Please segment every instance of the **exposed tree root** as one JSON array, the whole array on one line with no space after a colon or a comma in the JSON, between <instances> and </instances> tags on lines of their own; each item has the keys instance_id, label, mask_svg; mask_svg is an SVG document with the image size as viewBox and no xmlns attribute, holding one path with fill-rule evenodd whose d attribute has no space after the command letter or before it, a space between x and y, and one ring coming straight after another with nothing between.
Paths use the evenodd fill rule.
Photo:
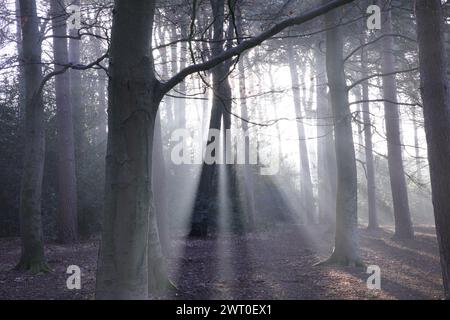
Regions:
<instances>
[{"instance_id":1,"label":"exposed tree root","mask_svg":"<svg viewBox=\"0 0 450 320\"><path fill-rule=\"evenodd\" d=\"M15 271L26 272L30 272L31 274L48 273L53 271L51 269L45 261L35 262L25 261L21 260L16 266L14 269Z\"/></svg>"},{"instance_id":2,"label":"exposed tree root","mask_svg":"<svg viewBox=\"0 0 450 320\"><path fill-rule=\"evenodd\" d=\"M165 278L160 280L156 281L149 285L149 297L156 296L160 296L166 294L167 292L174 291L178 291L178 289L174 283L167 277L163 277Z\"/></svg>"},{"instance_id":3,"label":"exposed tree root","mask_svg":"<svg viewBox=\"0 0 450 320\"><path fill-rule=\"evenodd\" d=\"M154 264L149 266L149 285L148 290L150 295L158 295L163 294L170 290L177 290L177 288L173 282L169 278L166 269L164 259L160 258L157 262L155 260Z\"/></svg>"}]
</instances>

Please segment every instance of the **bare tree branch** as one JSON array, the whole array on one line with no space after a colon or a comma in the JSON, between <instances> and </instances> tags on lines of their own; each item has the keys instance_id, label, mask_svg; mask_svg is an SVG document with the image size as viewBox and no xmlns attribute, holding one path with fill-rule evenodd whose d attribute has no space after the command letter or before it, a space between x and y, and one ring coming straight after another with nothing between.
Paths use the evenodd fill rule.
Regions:
<instances>
[{"instance_id":1,"label":"bare tree branch","mask_svg":"<svg viewBox=\"0 0 450 320\"><path fill-rule=\"evenodd\" d=\"M161 97L182 81L189 75L198 72L208 70L217 65L229 59L242 53L243 52L259 45L266 40L287 28L295 25L299 25L314 19L332 10L354 1L355 0L334 0L327 3L327 4L311 10L299 16L287 19L275 25L270 29L251 39L242 42L238 45L225 51L221 54L203 63L195 64L185 68L166 82L161 84L160 91Z\"/></svg>"}]
</instances>

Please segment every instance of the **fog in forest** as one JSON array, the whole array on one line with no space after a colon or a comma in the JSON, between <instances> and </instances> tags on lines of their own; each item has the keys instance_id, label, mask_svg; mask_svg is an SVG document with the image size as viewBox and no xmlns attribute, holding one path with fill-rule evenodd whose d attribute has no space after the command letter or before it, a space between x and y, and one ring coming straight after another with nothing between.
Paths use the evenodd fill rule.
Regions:
<instances>
[{"instance_id":1,"label":"fog in forest","mask_svg":"<svg viewBox=\"0 0 450 320\"><path fill-rule=\"evenodd\" d=\"M203 299L301 300L306 299L449 299L450 223L450 104L448 92L449 8L447 1L291 0L0 0L0 299ZM369 278L372 270L380 270L382 282ZM67 278L80 270L82 278Z\"/></svg>"}]
</instances>

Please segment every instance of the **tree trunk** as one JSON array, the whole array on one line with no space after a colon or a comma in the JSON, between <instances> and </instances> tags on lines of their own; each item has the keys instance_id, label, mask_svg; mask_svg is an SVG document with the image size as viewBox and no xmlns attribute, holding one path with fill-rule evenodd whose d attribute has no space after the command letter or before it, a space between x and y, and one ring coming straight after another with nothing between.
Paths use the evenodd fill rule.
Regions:
<instances>
[{"instance_id":1,"label":"tree trunk","mask_svg":"<svg viewBox=\"0 0 450 320\"><path fill-rule=\"evenodd\" d=\"M400 125L399 112L397 103L397 87L395 75L383 76L383 95L385 100L385 120L388 149L388 163L394 210L395 230L394 238L405 239L410 239L414 237L414 233L409 209L407 189L402 156L402 147L400 133ZM392 73L395 69L395 57L393 52L394 46L393 37L387 35L383 40L382 64L383 74ZM385 12L382 26L383 30L383 34L393 34L390 9Z\"/></svg>"},{"instance_id":2,"label":"tree trunk","mask_svg":"<svg viewBox=\"0 0 450 320\"><path fill-rule=\"evenodd\" d=\"M212 217L217 215L214 206L211 204L216 202L217 188L218 184L213 181L217 170L217 164L203 164L201 174L199 186L197 192L192 216L190 236L195 237L206 237L208 230L208 225L213 223ZM227 78L229 70L226 62L224 62L211 69L213 86L213 99L209 130L215 129L218 130L221 128L221 120L224 119L224 129L226 129L229 121L225 118L231 109L232 105L231 94L231 88ZM223 51L224 37L224 0L210 0L214 18L213 28L214 30L212 48L212 57L220 55ZM209 133L207 145L211 144L210 135Z\"/></svg>"},{"instance_id":3,"label":"tree trunk","mask_svg":"<svg viewBox=\"0 0 450 320\"><path fill-rule=\"evenodd\" d=\"M432 190L432 195L436 224L437 238L439 244L444 287L446 299L450 299L450 204L449 196L450 184L450 102L448 86L447 69L448 65L445 47L443 18L440 0L416 0L417 27L419 43L421 84L426 135L428 144L428 152Z\"/></svg>"},{"instance_id":4,"label":"tree trunk","mask_svg":"<svg viewBox=\"0 0 450 320\"><path fill-rule=\"evenodd\" d=\"M21 183L20 204L20 226L22 245L21 258L16 268L20 270L29 270L35 273L49 270L44 257L43 237L41 215L41 202L43 171L45 154L44 108L42 97L42 93L39 89L43 79L42 75L41 54L41 36L39 32L39 21L36 11L36 2L29 0L19 0L22 26L22 39L24 78L26 91L25 130L25 143L24 166Z\"/></svg>"},{"instance_id":5,"label":"tree trunk","mask_svg":"<svg viewBox=\"0 0 450 320\"><path fill-rule=\"evenodd\" d=\"M18 103L19 107L18 112L21 123L22 128L25 120L26 98L25 77L25 72L23 64L23 55L22 32L22 22L20 18L19 20L20 14L20 5L19 0L15 0L15 10L17 19L16 22L16 40L18 60L20 64L18 68L18 76L19 94Z\"/></svg>"},{"instance_id":6,"label":"tree trunk","mask_svg":"<svg viewBox=\"0 0 450 320\"><path fill-rule=\"evenodd\" d=\"M163 46L159 49L161 56L162 73L163 77L165 74L169 79L168 57L167 46ZM172 126L174 122L174 117L172 107L173 102L174 98L168 97L164 98L166 110L166 115L168 123ZM164 43L166 35L165 28L159 26L158 29L159 40L163 43ZM168 79L163 79L166 80Z\"/></svg>"},{"instance_id":7,"label":"tree trunk","mask_svg":"<svg viewBox=\"0 0 450 320\"><path fill-rule=\"evenodd\" d=\"M316 85L317 89L316 93L317 109L317 150L318 158L317 162L318 178L318 210L320 223L334 227L335 223L335 215L336 209L335 205L336 193L336 159L334 147L333 124L332 112L329 101L329 95L327 91L326 62L325 55L320 52L320 48L317 48L315 60L316 66Z\"/></svg>"},{"instance_id":8,"label":"tree trunk","mask_svg":"<svg viewBox=\"0 0 450 320\"><path fill-rule=\"evenodd\" d=\"M80 225L79 226L80 235L83 232L89 231L90 228L86 224L82 225L85 220L83 216L84 211L80 208L86 200L84 198L84 194L80 188L84 178L82 164L86 162L86 147L88 143L86 133L86 128L85 124L86 118L85 111L82 104L81 74L80 70L71 69L69 72L70 78L70 103L73 114L73 130L74 134L75 164L77 187L77 214ZM74 28L70 30L69 34L71 38L69 40L69 62L74 65L78 65L81 64L81 39L78 39L79 35L79 30ZM81 5L81 0L71 0L70 4L80 7ZM94 136L96 139L103 140L104 136L99 131ZM96 87L99 97L99 101L105 95L101 93L102 88ZM98 51L99 44L95 46Z\"/></svg>"},{"instance_id":9,"label":"tree trunk","mask_svg":"<svg viewBox=\"0 0 450 320\"><path fill-rule=\"evenodd\" d=\"M208 226L215 210L211 204L214 200L213 197L216 193L217 185L213 182L216 169L216 164L209 164L203 163L201 170L199 184L196 192L193 211L191 215L191 228L189 236L194 237L206 237L208 232ZM216 102L217 99L214 96L209 127L209 132L212 129L220 129L222 116L222 109ZM212 136L208 133L207 146L213 142Z\"/></svg>"},{"instance_id":10,"label":"tree trunk","mask_svg":"<svg viewBox=\"0 0 450 320\"><path fill-rule=\"evenodd\" d=\"M369 85L366 80L362 85L362 100L364 101L362 105L363 119L364 129L366 169L367 173L367 186L368 208L368 230L375 230L379 228L376 206L376 190L375 175L373 154L372 131L372 127L369 102ZM367 55L364 51L362 55L362 60L361 64L362 70L362 78L367 77Z\"/></svg>"},{"instance_id":11,"label":"tree trunk","mask_svg":"<svg viewBox=\"0 0 450 320\"><path fill-rule=\"evenodd\" d=\"M83 153L83 147L85 142L84 123L84 113L82 109L81 96L82 96L81 89L81 71L72 69L70 71L70 103L73 111L75 143L75 149L76 159L80 159L80 157ZM70 37L69 42L69 62L75 65L81 64L81 40L76 38L78 35L78 29L71 29L69 33ZM72 5L80 6L80 0L71 0Z\"/></svg>"},{"instance_id":12,"label":"tree trunk","mask_svg":"<svg viewBox=\"0 0 450 320\"><path fill-rule=\"evenodd\" d=\"M247 163L243 166L243 183L245 191L245 196L247 205L246 207L247 213L248 227L250 230L254 229L255 203L254 186L253 175L251 169ZM240 59L238 63L239 81L240 102L241 112L241 117L244 119L248 119L248 113L246 100L247 96L246 91L247 93L246 84L245 71L243 59ZM250 158L250 143L249 139L245 139L245 155L246 163ZM248 124L246 121L242 121L242 128L243 132L247 133L248 129Z\"/></svg>"},{"instance_id":13,"label":"tree trunk","mask_svg":"<svg viewBox=\"0 0 450 320\"><path fill-rule=\"evenodd\" d=\"M164 262L159 241L155 211L151 203L151 161L155 120L161 97L159 86L153 71L153 59L150 51L155 1L138 1L116 0L111 42L109 98L108 143L106 161L105 200L104 218L97 276L96 296L100 299L147 299L149 291L165 287L168 282L164 267Z\"/></svg>"},{"instance_id":14,"label":"tree trunk","mask_svg":"<svg viewBox=\"0 0 450 320\"><path fill-rule=\"evenodd\" d=\"M186 128L186 99L182 99L179 101L178 118L178 128ZM186 42L182 42L180 52L180 70L183 70L186 66L188 59L188 50ZM181 34L181 39L187 39L189 35L188 34L188 24L182 25ZM179 91L181 96L185 95L187 91L186 81L180 82Z\"/></svg>"},{"instance_id":15,"label":"tree trunk","mask_svg":"<svg viewBox=\"0 0 450 320\"><path fill-rule=\"evenodd\" d=\"M419 129L417 116L420 111L421 110L417 107L414 107L413 111L412 109L413 117L412 122L413 120L414 138L415 158L416 169L417 173L417 179L419 184L421 183L422 179L422 172L420 155L420 151L419 138L418 133Z\"/></svg>"},{"instance_id":16,"label":"tree trunk","mask_svg":"<svg viewBox=\"0 0 450 320\"><path fill-rule=\"evenodd\" d=\"M74 139L72 111L70 96L70 80L68 71L55 76L55 88L57 115L57 136L58 158L58 213L57 218L58 240L60 243L69 244L77 241L77 204ZM57 72L62 70L69 61L67 45L66 22L65 4L60 0L50 0L53 32L53 46L55 70Z\"/></svg>"},{"instance_id":17,"label":"tree trunk","mask_svg":"<svg viewBox=\"0 0 450 320\"><path fill-rule=\"evenodd\" d=\"M170 60L171 74L172 76L176 74L179 70L178 65L178 44L176 41L175 44L171 45L171 53L170 57L171 61ZM172 102L172 108L174 120L173 125L179 128L179 123L180 119L179 114L180 100L176 98L171 98ZM178 38L177 29L175 25L170 26L170 40L175 42Z\"/></svg>"},{"instance_id":18,"label":"tree trunk","mask_svg":"<svg viewBox=\"0 0 450 320\"><path fill-rule=\"evenodd\" d=\"M190 202L189 196L185 191L187 184L190 179L188 176L189 172L189 167L185 164L179 164L174 166L173 171L173 175L171 175L171 185L177 185L179 187L171 191L173 199L178 199L175 207L174 208L175 212L181 212L185 211L185 204ZM185 96L187 89L186 81L182 81L173 92L175 96L180 98L172 98L174 119L170 126L174 129L182 129L186 128L186 109L187 105ZM187 61L187 42L183 41L182 40L179 53L178 52L178 44L171 45L171 65L172 75L185 68ZM188 39L189 24L185 25L181 24L181 39ZM179 38L176 25L171 25L171 37L172 41L175 41ZM186 213L190 213L188 209Z\"/></svg>"},{"instance_id":19,"label":"tree trunk","mask_svg":"<svg viewBox=\"0 0 450 320\"><path fill-rule=\"evenodd\" d=\"M101 143L106 140L107 126L107 74L103 69L99 69L97 72L98 103L97 110L98 114L97 133L96 135L97 139L97 144ZM101 57L104 53L103 42L101 39L97 39L96 48L96 57ZM97 36L101 36L100 28L96 28L95 32Z\"/></svg>"},{"instance_id":20,"label":"tree trunk","mask_svg":"<svg viewBox=\"0 0 450 320\"><path fill-rule=\"evenodd\" d=\"M225 189L224 188L225 193L222 195L225 199L226 203L225 208L227 216L226 218L227 226L231 231L240 233L244 231L244 223L239 199L237 178L235 165L226 163L226 160L225 160L223 165L225 169L218 172L220 173L224 173ZM223 69L227 71L222 77L222 82L221 103L223 107L223 154L225 159L229 158L233 155L232 150L233 149L232 140L227 145L227 132L231 132L231 120L232 98L231 86L228 77L229 68L228 66Z\"/></svg>"},{"instance_id":21,"label":"tree trunk","mask_svg":"<svg viewBox=\"0 0 450 320\"><path fill-rule=\"evenodd\" d=\"M300 180L301 202L302 207L305 211L304 214L307 223L314 223L315 209L313 191L310 169L309 158L305 130L303 123L303 114L302 110L299 77L297 69L292 41L289 41L288 48L288 55L294 103L295 111L297 119L297 126L299 143L300 163Z\"/></svg>"},{"instance_id":22,"label":"tree trunk","mask_svg":"<svg viewBox=\"0 0 450 320\"><path fill-rule=\"evenodd\" d=\"M255 226L255 219L254 219L256 210L255 205L254 182L251 168L247 163L243 167L243 185L244 187L247 216L247 225L249 230L253 230ZM241 116L244 120L242 123L242 129L245 134L248 130L248 124L245 120L249 119L247 104L247 90L245 68L243 56L238 62L239 84L239 94L240 100ZM235 9L236 13L236 31L239 37L243 37L242 14L240 5L237 1ZM250 159L250 143L249 139L245 139L245 155L246 163Z\"/></svg>"},{"instance_id":23,"label":"tree trunk","mask_svg":"<svg viewBox=\"0 0 450 320\"><path fill-rule=\"evenodd\" d=\"M169 234L168 213L168 203L167 196L168 192L167 183L166 168L164 158L162 138L162 134L160 113L158 113L155 124L152 171L152 187L157 220L158 222L158 227L161 245L165 257L168 257L171 251L171 243Z\"/></svg>"},{"instance_id":24,"label":"tree trunk","mask_svg":"<svg viewBox=\"0 0 450 320\"><path fill-rule=\"evenodd\" d=\"M352 125L352 117L348 100L348 91L346 85L343 54L344 45L342 31L342 27L335 26L341 15L341 9L336 9L326 15L327 27L327 49L326 60L331 102L335 124L335 147L337 163L337 181L336 218L335 246L334 251L327 263L337 263L347 265L359 265L359 260L357 234L357 173L355 159L355 152L353 140Z\"/></svg>"},{"instance_id":25,"label":"tree trunk","mask_svg":"<svg viewBox=\"0 0 450 320\"><path fill-rule=\"evenodd\" d=\"M152 172L152 187L159 233L162 251L165 257L169 257L171 250L171 241L170 241L168 216L169 212L168 203L168 172L164 158L164 150L162 136L163 138L161 108L157 115L155 123ZM163 74L160 76L164 79L169 78L167 64L163 66ZM161 58L167 60L165 47L163 46L160 50ZM160 41L164 41L164 37L161 26L159 30ZM171 102L170 100L166 100L165 104L168 109Z\"/></svg>"},{"instance_id":26,"label":"tree trunk","mask_svg":"<svg viewBox=\"0 0 450 320\"><path fill-rule=\"evenodd\" d=\"M275 86L273 76L271 70L271 66L269 66L269 72L270 92L271 90L270 99L270 103L272 104L273 116L275 120L279 119L277 102L275 98ZM276 126L277 137L278 149L278 156L280 161L280 165L282 164L283 158L283 154L281 134L281 128L280 130L281 121L277 121Z\"/></svg>"}]
</instances>

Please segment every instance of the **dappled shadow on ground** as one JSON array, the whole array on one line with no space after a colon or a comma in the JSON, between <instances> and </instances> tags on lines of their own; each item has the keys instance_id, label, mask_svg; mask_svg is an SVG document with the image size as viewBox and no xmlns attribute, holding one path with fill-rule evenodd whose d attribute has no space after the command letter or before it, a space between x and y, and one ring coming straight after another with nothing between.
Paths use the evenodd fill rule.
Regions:
<instances>
[{"instance_id":1,"label":"dappled shadow on ground","mask_svg":"<svg viewBox=\"0 0 450 320\"><path fill-rule=\"evenodd\" d=\"M170 262L169 265L173 271L171 277L174 281L177 288L182 288L189 287L189 282L196 279L199 274L202 280L196 284L197 291L185 291L175 290L169 293L169 297L175 299L209 299L214 298L217 294L217 289L213 285L217 278L218 258L217 253L217 242L215 238L202 239L192 239L186 242L182 238L174 241L175 252L182 252L180 256L169 258ZM208 250L204 250L203 243L209 243ZM175 259L177 263L172 262ZM180 246L183 248L175 248Z\"/></svg>"},{"instance_id":2,"label":"dappled shadow on ground","mask_svg":"<svg viewBox=\"0 0 450 320\"><path fill-rule=\"evenodd\" d=\"M361 255L366 265L377 265L381 267L382 290L368 290L366 284L368 276L365 269L333 266L313 266L318 262L328 256L332 250L333 235L323 227L282 225L271 230L243 235L223 234L205 239L190 239L180 235L173 239L174 254L168 259L170 277L178 289L161 298L174 299L438 299L442 298L441 275L437 247L433 227L419 227L415 241L392 241L392 231L388 228L375 232L360 229ZM0 239L0 299L93 299L98 242L89 241L70 247L47 245L46 251L53 273L36 276L9 271L19 259L20 243L17 239ZM66 267L72 264L79 265L82 271L82 290L69 291L66 287Z\"/></svg>"},{"instance_id":3,"label":"dappled shadow on ground","mask_svg":"<svg viewBox=\"0 0 450 320\"><path fill-rule=\"evenodd\" d=\"M214 262L215 276L212 282L207 273L196 273L197 264L184 265L176 270L176 277L182 281L178 284L177 298L242 299L438 299L442 297L442 290L440 270L436 239L432 235L434 230L427 228L420 231L414 241L391 241L393 233L389 230L381 230L377 232L370 232L360 229L361 255L366 265L377 265L381 267L382 290L369 290L366 283L368 276L365 268L357 268L334 266L313 266L331 253L333 235L326 231L328 229L315 226L282 226L274 230L241 236L229 234L218 238L193 243L188 239L184 242L186 246L197 246L197 252L191 251L198 259L198 264L205 268L210 262ZM214 291L214 295L208 296L203 294L207 282ZM219 252L216 242L221 242L225 252ZM176 256L171 263L177 265ZM231 264L232 275L229 268L225 268Z\"/></svg>"},{"instance_id":4,"label":"dappled shadow on ground","mask_svg":"<svg viewBox=\"0 0 450 320\"><path fill-rule=\"evenodd\" d=\"M364 250L363 251L364 257L367 262L371 264L379 265L382 271L383 290L394 298L399 299L437 299L442 297L442 282L439 256L434 229L431 227L421 227L416 229L416 236L415 240L392 240L393 230L385 230L374 233L364 233L361 238Z\"/></svg>"},{"instance_id":5,"label":"dappled shadow on ground","mask_svg":"<svg viewBox=\"0 0 450 320\"><path fill-rule=\"evenodd\" d=\"M379 266L381 271L381 290L368 290L366 286L368 275L365 268L359 269L333 266L324 268L329 272L327 296L332 297L339 293L343 299L357 295L363 298L378 299L441 299L443 291L437 245L435 236L433 236L434 228L428 227L421 227L421 231L416 233L416 240L393 241L393 230L387 228L370 232L364 229L360 230L361 256L366 266L373 265Z\"/></svg>"}]
</instances>

